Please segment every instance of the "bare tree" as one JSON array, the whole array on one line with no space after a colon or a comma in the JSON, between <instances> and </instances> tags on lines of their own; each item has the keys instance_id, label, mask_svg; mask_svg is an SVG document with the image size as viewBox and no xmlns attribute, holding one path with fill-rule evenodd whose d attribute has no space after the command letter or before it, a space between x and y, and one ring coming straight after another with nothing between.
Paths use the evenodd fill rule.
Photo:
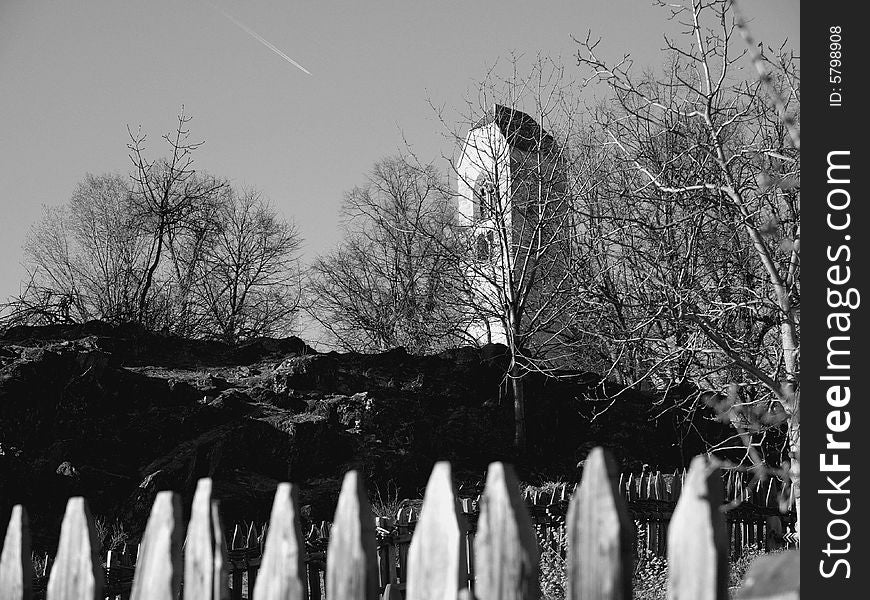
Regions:
<instances>
[{"instance_id":1,"label":"bare tree","mask_svg":"<svg viewBox=\"0 0 870 600\"><path fill-rule=\"evenodd\" d=\"M136 216L149 231L150 241L145 276L139 293L136 320L156 326L156 315L150 304L161 301L160 294L155 294L155 282L160 274L159 270L169 252L172 256L178 282L181 288L175 296L186 300L191 284L188 276L194 271L197 254L189 255L186 260L179 260L178 246L182 238L204 239L210 227L208 218L227 184L213 177L198 173L194 168L193 154L204 142L191 142L187 125L191 119L181 108L175 131L165 134L163 138L172 150L170 158L153 160L145 157L146 134L130 132L130 158L135 170L132 176ZM163 303L170 294L163 294Z\"/></svg>"},{"instance_id":2,"label":"bare tree","mask_svg":"<svg viewBox=\"0 0 870 600\"><path fill-rule=\"evenodd\" d=\"M524 451L526 444L524 377L532 371L555 376L576 361L576 348L564 343L564 336L580 313L572 272L573 201L591 181L579 174L590 168L589 155L572 156L571 150L580 127L580 104L562 65L539 56L528 69L523 67L519 58L512 57L504 76L494 67L475 88L476 99L466 102L466 113L458 129L447 127L458 148L458 159L452 160L460 212L451 229L453 236L450 251L461 270L460 288L465 295L465 310L472 324L467 332L480 343L497 342L507 345L509 361L506 377L512 391L515 419L515 447Z\"/></svg>"},{"instance_id":3,"label":"bare tree","mask_svg":"<svg viewBox=\"0 0 870 600\"><path fill-rule=\"evenodd\" d=\"M97 318L115 322L131 319L136 313L137 300L144 276L148 242L133 214L134 205L124 177L113 174L97 176L88 174L77 186L69 202L63 206L45 209L42 219L32 228L25 244L25 256L31 275L22 293L7 305L7 317L22 323L35 323L81 321Z\"/></svg>"},{"instance_id":4,"label":"bare tree","mask_svg":"<svg viewBox=\"0 0 870 600\"><path fill-rule=\"evenodd\" d=\"M196 237L197 242L206 241L190 251L199 253L192 285L199 318L199 331L202 336L216 338L232 344L251 338L286 334L293 328L300 300L298 258L301 239L294 225L283 221L257 191L249 190L239 193L228 189L214 214L214 232L207 236Z\"/></svg>"},{"instance_id":5,"label":"bare tree","mask_svg":"<svg viewBox=\"0 0 870 600\"><path fill-rule=\"evenodd\" d=\"M454 278L455 264L444 250L447 246L444 227L451 214L448 197L444 194L436 172L430 167L418 168L403 157L391 157L376 163L363 186L357 187L346 194L343 207L346 237L333 252L316 260L311 269L308 312L329 334L331 342L351 351L376 351L401 346L413 352L425 352L439 349L456 342L462 330L455 302Z\"/></svg>"},{"instance_id":6,"label":"bare tree","mask_svg":"<svg viewBox=\"0 0 870 600\"><path fill-rule=\"evenodd\" d=\"M132 185L120 175L87 176L65 206L49 209L31 233L25 249L31 276L21 294L3 306L2 325L101 320L113 322L134 321L154 329L160 328L183 335L217 338L233 343L256 336L287 333L294 320L299 300L299 274L295 264L301 239L293 226L280 220L275 212L253 191L238 194L222 180L194 171L192 152L202 144L189 142L186 126L190 119L181 112L175 133L163 136L173 150L170 158L151 161L144 157L144 134L131 135Z\"/></svg>"},{"instance_id":7,"label":"bare tree","mask_svg":"<svg viewBox=\"0 0 870 600\"><path fill-rule=\"evenodd\" d=\"M614 165L606 191L586 201L580 214L587 230L588 272L584 291L601 306L606 325L597 330L615 350L610 368L621 373L627 386L647 379L660 389L688 382L698 390L695 400L708 400L737 430L735 437L718 446L723 450L742 445L745 458L759 470L765 461L760 451L767 436L784 428L789 460L782 474L799 481L799 306L800 302L799 203L800 156L795 113L799 106L799 71L795 57L783 50L765 49L777 59L762 59L755 46L748 50L736 36L742 26L726 0L691 0L667 5L686 33L683 43L666 38L670 58L663 75L634 74L628 56L612 65L598 56L597 42L583 40L578 57L590 80L605 84L613 98L596 112L605 153ZM782 69L761 79L741 77L739 64L750 60L782 65Z\"/></svg>"}]
</instances>

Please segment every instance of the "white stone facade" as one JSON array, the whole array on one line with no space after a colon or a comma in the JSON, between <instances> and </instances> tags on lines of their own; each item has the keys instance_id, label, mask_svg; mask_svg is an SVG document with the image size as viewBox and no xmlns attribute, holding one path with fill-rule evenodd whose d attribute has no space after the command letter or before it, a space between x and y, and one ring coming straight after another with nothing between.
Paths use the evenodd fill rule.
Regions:
<instances>
[{"instance_id":1,"label":"white stone facade","mask_svg":"<svg viewBox=\"0 0 870 600\"><path fill-rule=\"evenodd\" d=\"M533 163L537 172L564 172L563 163L552 139L530 116L517 110L495 105L489 115L470 129L456 168L459 219L474 239L469 274L479 295L476 301L497 307L501 277L515 269L517 245L522 243L524 227L521 210L527 210L540 192L540 186L528 184L532 176L523 175ZM488 318L475 318L466 333L479 344L507 342L506 333L502 321L493 314ZM482 273L492 264L486 278Z\"/></svg>"}]
</instances>

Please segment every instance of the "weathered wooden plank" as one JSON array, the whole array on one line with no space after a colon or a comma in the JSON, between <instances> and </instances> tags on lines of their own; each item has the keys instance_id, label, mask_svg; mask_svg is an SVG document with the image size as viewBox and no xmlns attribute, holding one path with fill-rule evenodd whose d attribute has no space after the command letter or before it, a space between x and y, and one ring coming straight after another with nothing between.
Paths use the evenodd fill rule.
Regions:
<instances>
[{"instance_id":1,"label":"weathered wooden plank","mask_svg":"<svg viewBox=\"0 0 870 600\"><path fill-rule=\"evenodd\" d=\"M753 561L738 594L738 600L798 600L800 596L800 553L796 550L786 552L762 556Z\"/></svg>"},{"instance_id":2,"label":"weathered wooden plank","mask_svg":"<svg viewBox=\"0 0 870 600\"><path fill-rule=\"evenodd\" d=\"M726 471L724 479L725 481L725 494L724 499L729 502L734 499L734 477L736 473L732 468Z\"/></svg>"},{"instance_id":3,"label":"weathered wooden plank","mask_svg":"<svg viewBox=\"0 0 870 600\"><path fill-rule=\"evenodd\" d=\"M540 598L539 569L539 550L530 518L519 492L519 483L511 466L496 462L489 465L485 488L481 498L478 528L475 538L475 595L478 600L536 600Z\"/></svg>"},{"instance_id":4,"label":"weathered wooden plank","mask_svg":"<svg viewBox=\"0 0 870 600\"><path fill-rule=\"evenodd\" d=\"M398 570L401 577L401 582L406 584L408 579L408 573L407 569L408 561L408 553L411 535L410 523L411 513L407 508L403 508L398 511L396 521L396 533L395 544L398 556Z\"/></svg>"},{"instance_id":5,"label":"weathered wooden plank","mask_svg":"<svg viewBox=\"0 0 870 600\"><path fill-rule=\"evenodd\" d=\"M656 500L664 500L664 485L662 475L660 471L656 471L654 475L651 480L651 484L652 492L650 495L650 497Z\"/></svg>"},{"instance_id":6,"label":"weathered wooden plank","mask_svg":"<svg viewBox=\"0 0 870 600\"><path fill-rule=\"evenodd\" d=\"M670 497L671 501L676 502L678 501L681 494L682 488L682 477L678 470L675 470L672 483Z\"/></svg>"},{"instance_id":7,"label":"weathered wooden plank","mask_svg":"<svg viewBox=\"0 0 870 600\"><path fill-rule=\"evenodd\" d=\"M230 586L230 596L231 600L242 600L242 591L244 576L244 571L239 564L229 564L231 585ZM236 523L234 527L229 546L232 550L241 550L245 548L244 529L240 523Z\"/></svg>"},{"instance_id":8,"label":"weathered wooden plank","mask_svg":"<svg viewBox=\"0 0 870 600\"><path fill-rule=\"evenodd\" d=\"M213 598L216 600L224 600L229 598L228 577L228 558L227 545L219 509L219 504L217 500L212 499L211 504L211 517L212 527L215 544L214 567L214 577Z\"/></svg>"},{"instance_id":9,"label":"weathered wooden plank","mask_svg":"<svg viewBox=\"0 0 870 600\"><path fill-rule=\"evenodd\" d=\"M330 600L375 600L378 596L378 577L376 557L376 540L374 520L364 484L358 471L347 472L344 478L330 535L330 540L327 556L326 587Z\"/></svg>"},{"instance_id":10,"label":"weathered wooden plank","mask_svg":"<svg viewBox=\"0 0 870 600\"><path fill-rule=\"evenodd\" d=\"M709 463L706 457L698 456L693 459L678 503L674 511L668 533L668 559L669 563L668 600L727 600L728 554L728 543L725 519L720 509L723 502L723 484L720 470Z\"/></svg>"},{"instance_id":11,"label":"weathered wooden plank","mask_svg":"<svg viewBox=\"0 0 870 600\"><path fill-rule=\"evenodd\" d=\"M307 575L305 546L298 509L298 492L296 487L288 483L280 483L276 491L270 518L270 527L253 596L254 600L303 600L307 599L306 583Z\"/></svg>"},{"instance_id":12,"label":"weathered wooden plank","mask_svg":"<svg viewBox=\"0 0 870 600\"><path fill-rule=\"evenodd\" d=\"M388 547L390 572L389 573L389 581L394 583L398 582L398 576L399 554L397 545L394 543L390 543Z\"/></svg>"},{"instance_id":13,"label":"weathered wooden plank","mask_svg":"<svg viewBox=\"0 0 870 600\"><path fill-rule=\"evenodd\" d=\"M243 547L242 536L243 535L240 523L236 523L234 527L230 548L235 549L240 549Z\"/></svg>"},{"instance_id":14,"label":"weathered wooden plank","mask_svg":"<svg viewBox=\"0 0 870 600\"><path fill-rule=\"evenodd\" d=\"M33 567L31 559L31 540L27 513L22 505L15 505L12 509L0 557L0 600L29 600L32 596L32 585Z\"/></svg>"},{"instance_id":15,"label":"weathered wooden plank","mask_svg":"<svg viewBox=\"0 0 870 600\"><path fill-rule=\"evenodd\" d=\"M320 600L322 597L320 575L321 572L319 566L315 564L307 564L307 571L308 591L310 600Z\"/></svg>"},{"instance_id":16,"label":"weathered wooden plank","mask_svg":"<svg viewBox=\"0 0 870 600\"><path fill-rule=\"evenodd\" d=\"M246 548L249 556L258 552L262 555L262 547L259 541L259 534L255 524L251 521L246 538ZM259 567L254 565L248 565L247 572L248 580L247 578L248 597L252 598Z\"/></svg>"},{"instance_id":17,"label":"weathered wooden plank","mask_svg":"<svg viewBox=\"0 0 870 600\"><path fill-rule=\"evenodd\" d=\"M647 522L647 545L650 551L655 554L659 555L659 522L653 517Z\"/></svg>"},{"instance_id":18,"label":"weathered wooden plank","mask_svg":"<svg viewBox=\"0 0 870 600\"><path fill-rule=\"evenodd\" d=\"M251 549L255 548L258 544L259 534L256 526L254 522L251 522L249 526L248 531L246 537L246 548Z\"/></svg>"},{"instance_id":19,"label":"weathered wooden plank","mask_svg":"<svg viewBox=\"0 0 870 600\"><path fill-rule=\"evenodd\" d=\"M99 555L99 546L92 517L84 497L73 497L68 500L62 524L58 549L50 574L47 590L47 600L103 600L104 574Z\"/></svg>"},{"instance_id":20,"label":"weathered wooden plank","mask_svg":"<svg viewBox=\"0 0 870 600\"><path fill-rule=\"evenodd\" d=\"M384 592L382 596L382 600L402 600L402 596L401 592L396 584L391 583L386 585Z\"/></svg>"},{"instance_id":21,"label":"weathered wooden plank","mask_svg":"<svg viewBox=\"0 0 870 600\"><path fill-rule=\"evenodd\" d=\"M770 507L775 507L777 504L776 496L777 498L777 491L775 487L775 482L773 477L768 479L767 488L765 496L765 506Z\"/></svg>"},{"instance_id":22,"label":"weathered wooden plank","mask_svg":"<svg viewBox=\"0 0 870 600\"><path fill-rule=\"evenodd\" d=\"M464 533L466 529L465 520L457 499L449 462L439 462L434 466L426 488L422 509L411 540L408 556L408 574L406 596L407 600L455 600L459 589L466 587L468 575Z\"/></svg>"},{"instance_id":23,"label":"weathered wooden plank","mask_svg":"<svg viewBox=\"0 0 870 600\"><path fill-rule=\"evenodd\" d=\"M379 588L383 589L387 585L393 582L390 566L391 555L390 550L392 544L390 538L384 538L383 543L376 548L379 576ZM388 517L376 517L376 529L386 535L392 535L393 527L392 519Z\"/></svg>"},{"instance_id":24,"label":"weathered wooden plank","mask_svg":"<svg viewBox=\"0 0 870 600\"><path fill-rule=\"evenodd\" d=\"M264 523L263 527L259 534L258 541L261 551L263 549L267 535L268 525L267 523ZM312 528L314 527L312 524Z\"/></svg>"},{"instance_id":25,"label":"weathered wooden plank","mask_svg":"<svg viewBox=\"0 0 870 600\"><path fill-rule=\"evenodd\" d=\"M567 517L567 546L566 569L567 579L566 600L629 600L631 596L631 586L634 543L634 528L618 486L618 470L611 454L597 446L590 453L586 461L580 488L570 502Z\"/></svg>"},{"instance_id":26,"label":"weathered wooden plank","mask_svg":"<svg viewBox=\"0 0 870 600\"><path fill-rule=\"evenodd\" d=\"M182 511L179 497L174 493L167 490L158 493L154 501L138 555L131 596L131 600L176 600L179 594L183 567L182 563L183 525Z\"/></svg>"},{"instance_id":27,"label":"weathered wooden plank","mask_svg":"<svg viewBox=\"0 0 870 600\"><path fill-rule=\"evenodd\" d=\"M184 561L184 600L220 600L226 597L226 554L224 538L216 508L212 500L212 483L210 479L205 478L198 480L191 510L191 517L185 542Z\"/></svg>"},{"instance_id":28,"label":"weathered wooden plank","mask_svg":"<svg viewBox=\"0 0 870 600\"><path fill-rule=\"evenodd\" d=\"M473 597L474 585L474 534L467 530L465 537L465 544L467 556L468 584L467 590L460 590L463 591L471 591Z\"/></svg>"},{"instance_id":29,"label":"weathered wooden plank","mask_svg":"<svg viewBox=\"0 0 870 600\"><path fill-rule=\"evenodd\" d=\"M736 521L734 524L734 554L735 560L741 556L742 556L744 547L744 538L743 533L744 529L744 525L742 521Z\"/></svg>"}]
</instances>

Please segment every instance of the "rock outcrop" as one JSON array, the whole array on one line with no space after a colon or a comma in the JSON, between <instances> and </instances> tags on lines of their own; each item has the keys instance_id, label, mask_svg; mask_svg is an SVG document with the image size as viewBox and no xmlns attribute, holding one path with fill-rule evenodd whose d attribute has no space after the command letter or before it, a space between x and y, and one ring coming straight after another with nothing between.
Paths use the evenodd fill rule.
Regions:
<instances>
[{"instance_id":1,"label":"rock outcrop","mask_svg":"<svg viewBox=\"0 0 870 600\"><path fill-rule=\"evenodd\" d=\"M344 471L360 468L372 486L394 485L410 496L423 486L435 460L453 460L456 476L472 482L480 479L489 461L510 460L525 477L572 478L576 464L592 446L603 443L616 450L624 464L649 462L654 455L664 469L681 465L701 444L683 439L682 450L675 445L677 423L670 415L653 420L652 397L628 393L606 414L590 423L593 376L560 382L531 376L526 384L529 452L521 457L512 452L512 407L502 384L504 369L503 347L462 348L431 356L412 356L400 349L376 355L317 353L298 338L258 340L234 349L223 344L162 336L136 327L90 323L82 325L11 329L0 340L0 520L6 518L13 503L24 503L30 511L38 545L56 534L66 499L75 493L87 496L95 514L123 521L134 534L143 527L153 496L161 489L180 490L188 506L198 477L212 476L227 521L265 519L277 482L287 480L299 482L304 513L315 520L330 518Z\"/></svg>"}]
</instances>

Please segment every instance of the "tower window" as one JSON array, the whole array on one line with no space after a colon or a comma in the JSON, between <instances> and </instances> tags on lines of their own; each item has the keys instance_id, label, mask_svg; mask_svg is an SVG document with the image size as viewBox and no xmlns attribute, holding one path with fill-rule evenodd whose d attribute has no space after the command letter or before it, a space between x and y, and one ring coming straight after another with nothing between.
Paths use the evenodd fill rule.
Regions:
<instances>
[{"instance_id":1,"label":"tower window","mask_svg":"<svg viewBox=\"0 0 870 600\"><path fill-rule=\"evenodd\" d=\"M476 183L474 193L476 204L476 211L478 219L488 219L492 217L498 204L498 193L494 185L485 174L481 174Z\"/></svg>"},{"instance_id":2,"label":"tower window","mask_svg":"<svg viewBox=\"0 0 870 600\"><path fill-rule=\"evenodd\" d=\"M477 236L476 249L477 259L483 261L489 259L490 255L490 249L488 241L485 235L482 233Z\"/></svg>"},{"instance_id":3,"label":"tower window","mask_svg":"<svg viewBox=\"0 0 870 600\"><path fill-rule=\"evenodd\" d=\"M493 230L487 232L478 234L476 240L476 255L478 260L483 261L491 260L493 256L493 249L495 245L495 238Z\"/></svg>"}]
</instances>

